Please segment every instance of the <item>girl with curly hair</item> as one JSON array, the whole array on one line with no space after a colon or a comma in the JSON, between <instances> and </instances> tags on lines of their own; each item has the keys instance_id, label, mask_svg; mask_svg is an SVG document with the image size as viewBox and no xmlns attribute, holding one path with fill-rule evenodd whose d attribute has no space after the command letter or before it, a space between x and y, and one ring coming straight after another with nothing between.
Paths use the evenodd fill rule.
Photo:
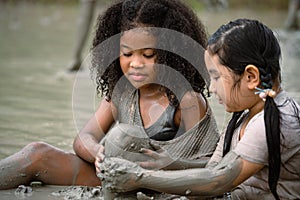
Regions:
<instances>
[{"instance_id":1,"label":"girl with curly hair","mask_svg":"<svg viewBox=\"0 0 300 200\"><path fill-rule=\"evenodd\" d=\"M215 152L205 168L168 171L156 171L143 169L136 164L116 158L108 158L100 165L103 169L101 176L105 178L108 190L122 192L139 188L144 188L158 191L204 197L221 195L225 192L226 198L239 199L300 199L300 176L300 118L299 105L281 88L280 61L281 50L277 39L268 27L256 20L244 19L238 19L220 27L209 39L207 49L205 53L205 62L211 78L210 90L224 107L227 112L232 112L233 114L226 131L221 137ZM111 179L111 167L115 171ZM123 166L119 168L120 160Z\"/></svg>"},{"instance_id":2,"label":"girl with curly hair","mask_svg":"<svg viewBox=\"0 0 300 200\"><path fill-rule=\"evenodd\" d=\"M159 167L166 169L179 169L204 166L213 152L217 144L219 136L215 120L205 96L205 92L209 81L203 59L200 54L204 55L203 49L207 42L205 28L191 9L179 0L123 0L112 5L99 17L92 49L92 63L91 67L97 86L97 90L103 97L95 114L75 138L73 146L76 154L68 153L44 143L39 142L30 144L14 155L0 161L0 182L0 190L15 187L21 184L28 184L34 180L41 181L46 184L67 185L80 185L97 186L102 184L96 173L102 170L99 166L105 157L121 156L131 160L143 161L141 165L147 168L157 168L157 166L143 158L136 158L142 151L149 160L154 154L158 159L167 154L172 158L165 165ZM145 151L145 147L153 149Z\"/></svg>"}]
</instances>

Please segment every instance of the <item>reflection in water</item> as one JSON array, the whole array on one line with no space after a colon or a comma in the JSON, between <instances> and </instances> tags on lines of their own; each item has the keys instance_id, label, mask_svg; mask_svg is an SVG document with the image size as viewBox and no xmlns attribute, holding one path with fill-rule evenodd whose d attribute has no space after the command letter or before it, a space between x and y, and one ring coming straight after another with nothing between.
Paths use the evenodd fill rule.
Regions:
<instances>
[{"instance_id":1,"label":"reflection in water","mask_svg":"<svg viewBox=\"0 0 300 200\"><path fill-rule=\"evenodd\" d=\"M17 151L30 142L35 141L44 141L68 151L72 151L72 142L78 130L73 120L72 101L73 86L76 75L64 72L71 56L72 42L75 37L76 24L75 23L77 7L73 6L51 4L46 6L41 4L36 5L21 3L7 5L2 3L0 7L0 38L6 38L1 40L0 54L0 159L5 157ZM283 50L283 87L300 103L300 90L298 86L300 74L298 67L300 51L300 32L288 33L278 31ZM268 11L261 13L257 11L242 10L234 12L229 10L212 15L203 11L199 15L210 32L231 19L239 17L256 17L272 27L279 28L283 22L275 19L285 19L285 12L276 12ZM225 123L230 115L224 112L222 107L211 98L210 102L214 109L220 129L224 129ZM81 112L83 117L81 126L91 114L90 106L84 105L76 112Z\"/></svg>"}]
</instances>

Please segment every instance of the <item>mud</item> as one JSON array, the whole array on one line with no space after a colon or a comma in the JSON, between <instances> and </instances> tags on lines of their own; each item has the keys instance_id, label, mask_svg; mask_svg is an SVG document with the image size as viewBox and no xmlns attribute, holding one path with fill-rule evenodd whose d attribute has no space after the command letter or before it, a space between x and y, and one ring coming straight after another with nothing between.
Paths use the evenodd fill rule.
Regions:
<instances>
[{"instance_id":1,"label":"mud","mask_svg":"<svg viewBox=\"0 0 300 200\"><path fill-rule=\"evenodd\" d=\"M123 124L116 124L107 134L105 140L105 153L106 157L117 157L124 158L131 161L144 161L149 160L150 157L139 153L142 148L153 149L150 144L150 140L144 131L144 129L140 127Z\"/></svg>"}]
</instances>

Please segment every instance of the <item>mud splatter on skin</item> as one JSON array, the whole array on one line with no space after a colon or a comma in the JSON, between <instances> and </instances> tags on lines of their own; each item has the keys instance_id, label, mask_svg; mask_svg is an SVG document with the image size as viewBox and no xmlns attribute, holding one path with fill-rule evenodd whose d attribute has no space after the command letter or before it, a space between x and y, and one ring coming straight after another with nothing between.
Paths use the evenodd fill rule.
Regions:
<instances>
[{"instance_id":1,"label":"mud splatter on skin","mask_svg":"<svg viewBox=\"0 0 300 200\"><path fill-rule=\"evenodd\" d=\"M146 155L140 153L142 148L153 149L153 148L150 144L150 140L142 127L133 126L126 124L118 124L110 130L105 139L105 159L116 158L122 158L132 162L141 161L146 161L152 159L152 158ZM125 199L123 200L133 199L144 200L159 199L163 200L168 199L180 199L187 200L187 198L177 195L168 195L159 193L145 194L141 192L117 193L112 193L106 188L110 188L111 184L105 181L104 173L109 173L113 177L118 177L122 171L132 170L132 166L129 166L125 163L120 164L122 165L114 164L105 166L104 164L101 168L103 172L96 175L101 179L103 187L103 199ZM135 167L135 179L136 181L142 178L144 174L143 172L138 170L138 167Z\"/></svg>"},{"instance_id":2,"label":"mud splatter on skin","mask_svg":"<svg viewBox=\"0 0 300 200\"><path fill-rule=\"evenodd\" d=\"M0 160L1 171L0 172L0 189L5 189L10 188L13 186L17 187L19 182L20 183L25 184L28 180L30 178L31 174L27 173L25 173L27 167L32 165L33 161L30 155L34 155L35 150L36 151L37 147L34 143L30 143L32 144L29 144L25 147L19 152L15 154L11 157L8 157L2 160ZM20 187L22 187L21 184Z\"/></svg>"},{"instance_id":3,"label":"mud splatter on skin","mask_svg":"<svg viewBox=\"0 0 300 200\"><path fill-rule=\"evenodd\" d=\"M106 159L112 157L117 157L132 161L145 161L151 159L150 157L140 153L141 149L144 148L152 149L149 138L142 127L134 126L126 124L117 124L106 134L105 141L105 155ZM110 186L107 185L102 173L99 173L98 176L102 182L103 188L103 193L104 199L110 199L123 198L121 194L112 193L106 189ZM119 172L114 170L112 165L111 171L110 172L113 176L117 176ZM126 171L126 165L122 166L117 166ZM103 169L101 168L103 172L109 168ZM133 197L137 194L132 194Z\"/></svg>"},{"instance_id":4,"label":"mud splatter on skin","mask_svg":"<svg viewBox=\"0 0 300 200\"><path fill-rule=\"evenodd\" d=\"M105 187L112 192L125 192L134 190L138 188L144 188L160 192L175 193L179 195L208 196L216 196L222 194L227 191L230 191L233 187L234 182L239 175L243 166L243 163L241 158L233 152L230 152L219 164L214 167L205 168L169 171L164 171L160 170L156 171L143 169L136 164L132 162L118 158L109 158L105 160L102 165L103 171L104 171L103 176L106 182Z\"/></svg>"}]
</instances>

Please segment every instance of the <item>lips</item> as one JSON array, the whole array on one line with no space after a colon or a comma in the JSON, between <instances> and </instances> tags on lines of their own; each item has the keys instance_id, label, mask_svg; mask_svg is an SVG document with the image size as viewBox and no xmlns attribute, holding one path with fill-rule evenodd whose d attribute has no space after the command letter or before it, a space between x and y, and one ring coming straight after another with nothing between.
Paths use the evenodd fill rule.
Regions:
<instances>
[{"instance_id":1,"label":"lips","mask_svg":"<svg viewBox=\"0 0 300 200\"><path fill-rule=\"evenodd\" d=\"M215 96L216 100L220 103L218 104L223 104L223 102L221 98L219 98L216 94Z\"/></svg>"},{"instance_id":2,"label":"lips","mask_svg":"<svg viewBox=\"0 0 300 200\"><path fill-rule=\"evenodd\" d=\"M138 73L128 73L128 75L133 81L140 82L145 80L147 76L146 74Z\"/></svg>"}]
</instances>

